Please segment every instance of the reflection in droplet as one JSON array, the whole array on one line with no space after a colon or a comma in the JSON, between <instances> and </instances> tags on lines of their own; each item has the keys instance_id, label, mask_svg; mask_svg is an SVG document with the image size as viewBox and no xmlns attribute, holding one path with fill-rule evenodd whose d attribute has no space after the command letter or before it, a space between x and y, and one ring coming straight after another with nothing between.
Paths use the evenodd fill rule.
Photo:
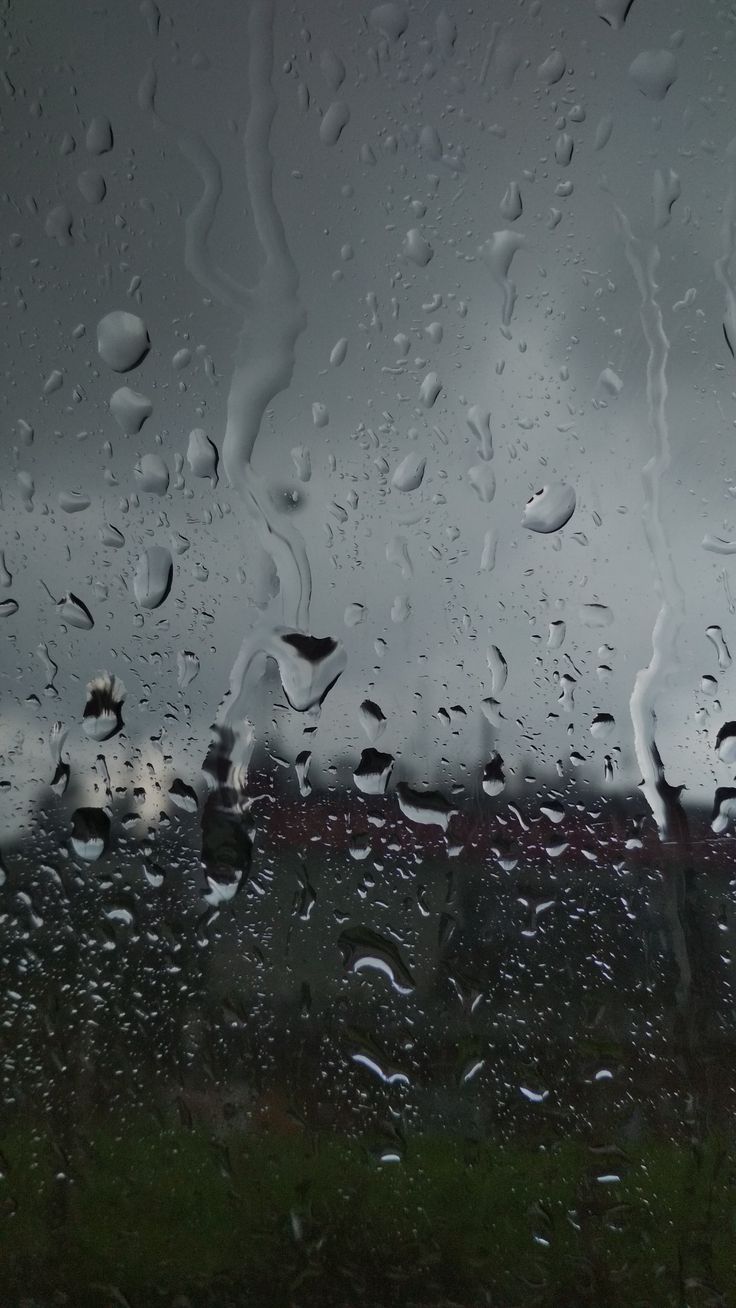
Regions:
<instances>
[{"instance_id":1,"label":"reflection in droplet","mask_svg":"<svg viewBox=\"0 0 736 1308\"><path fill-rule=\"evenodd\" d=\"M77 597L71 591L57 603L57 611L62 621L81 630L90 630L94 625L94 621L90 612L86 605Z\"/></svg>"},{"instance_id":2,"label":"reflection in droplet","mask_svg":"<svg viewBox=\"0 0 736 1308\"><path fill-rule=\"evenodd\" d=\"M395 990L400 994L405 995L409 994L415 989L416 983L396 944L369 928L355 928L344 931L339 938L339 944L343 953L345 967L348 972L358 974L364 971L376 971L387 977Z\"/></svg>"},{"instance_id":3,"label":"reflection in droplet","mask_svg":"<svg viewBox=\"0 0 736 1308\"><path fill-rule=\"evenodd\" d=\"M122 706L125 696L125 687L116 677L108 674L103 674L90 682L87 687L87 700L84 708L82 725L84 733L93 740L100 742L107 740L120 731L123 725Z\"/></svg>"},{"instance_id":4,"label":"reflection in droplet","mask_svg":"<svg viewBox=\"0 0 736 1308\"><path fill-rule=\"evenodd\" d=\"M726 722L719 730L716 741L716 749L721 762L731 765L736 764L736 722Z\"/></svg>"},{"instance_id":5,"label":"reflection in droplet","mask_svg":"<svg viewBox=\"0 0 736 1308\"><path fill-rule=\"evenodd\" d=\"M96 862L106 850L110 832L110 818L101 808L83 807L74 812L72 820L71 846L75 854L85 862Z\"/></svg>"},{"instance_id":6,"label":"reflection in droplet","mask_svg":"<svg viewBox=\"0 0 736 1308\"><path fill-rule=\"evenodd\" d=\"M266 651L277 661L284 693L292 708L303 713L321 703L342 673L347 663L347 656L344 647L331 637L318 638L309 634L287 629L276 629Z\"/></svg>"},{"instance_id":7,"label":"reflection in droplet","mask_svg":"<svg viewBox=\"0 0 736 1308\"><path fill-rule=\"evenodd\" d=\"M572 518L576 505L576 497L573 488L561 482L555 482L547 485L533 495L526 504L522 518L523 525L534 532L546 534L560 530Z\"/></svg>"},{"instance_id":8,"label":"reflection in droplet","mask_svg":"<svg viewBox=\"0 0 736 1308\"><path fill-rule=\"evenodd\" d=\"M368 748L362 751L360 763L356 768L353 775L356 788L365 794L374 795L381 795L385 794L394 764L393 755L382 753L372 748Z\"/></svg>"},{"instance_id":9,"label":"reflection in droplet","mask_svg":"<svg viewBox=\"0 0 736 1308\"><path fill-rule=\"evenodd\" d=\"M396 792L400 810L411 821L420 825L438 825L443 831L447 830L450 820L458 811L439 791L420 791L401 781L397 787Z\"/></svg>"}]
</instances>

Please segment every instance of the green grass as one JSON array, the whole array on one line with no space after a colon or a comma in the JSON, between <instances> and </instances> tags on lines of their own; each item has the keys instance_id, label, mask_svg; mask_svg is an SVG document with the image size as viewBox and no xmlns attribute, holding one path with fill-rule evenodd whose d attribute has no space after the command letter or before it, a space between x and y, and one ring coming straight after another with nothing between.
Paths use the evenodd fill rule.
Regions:
<instances>
[{"instance_id":1,"label":"green grass","mask_svg":"<svg viewBox=\"0 0 736 1308\"><path fill-rule=\"evenodd\" d=\"M16 1129L1 1144L6 1164L0 1237L0 1303L12 1305L24 1294L46 1295L64 1289L75 1307L113 1303L104 1287L115 1286L137 1308L168 1302L174 1293L189 1293L197 1304L213 1286L233 1287L257 1305L445 1304L477 1305L485 1288L493 1292L492 1304L574 1308L578 1305L701 1305L720 1302L707 1289L718 1290L728 1304L736 1290L736 1189L733 1184L734 1163L717 1140L700 1149L659 1143L621 1161L594 1155L582 1144L567 1141L546 1150L531 1145L505 1148L421 1135L410 1141L404 1163L377 1165L363 1146L336 1136L234 1134L215 1142L202 1128L157 1130L148 1121L117 1135L111 1118L69 1149L68 1181L55 1179L64 1162L48 1144ZM618 1184L600 1184L597 1174L621 1171Z\"/></svg>"}]
</instances>

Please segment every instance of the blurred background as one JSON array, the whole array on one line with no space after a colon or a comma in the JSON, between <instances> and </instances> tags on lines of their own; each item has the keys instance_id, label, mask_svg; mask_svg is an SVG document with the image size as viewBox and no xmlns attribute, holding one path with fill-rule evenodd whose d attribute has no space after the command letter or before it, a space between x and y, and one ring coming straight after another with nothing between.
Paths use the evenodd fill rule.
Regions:
<instances>
[{"instance_id":1,"label":"blurred background","mask_svg":"<svg viewBox=\"0 0 736 1308\"><path fill-rule=\"evenodd\" d=\"M730 1304L734 1293L733 960L736 711L731 706L736 536L734 429L736 149L732 144L734 16L727 7L646 0L501 0L495 5L306 3L10 3L3 7L1 293L6 321L0 594L0 925L2 1066L0 1283L10 1305L479 1305Z\"/></svg>"}]
</instances>

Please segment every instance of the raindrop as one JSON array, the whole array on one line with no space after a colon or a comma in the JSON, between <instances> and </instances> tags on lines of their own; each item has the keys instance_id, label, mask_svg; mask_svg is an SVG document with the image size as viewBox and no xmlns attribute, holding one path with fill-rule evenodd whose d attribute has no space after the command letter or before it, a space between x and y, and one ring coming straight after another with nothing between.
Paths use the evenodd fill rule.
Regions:
<instances>
[{"instance_id":1,"label":"raindrop","mask_svg":"<svg viewBox=\"0 0 736 1308\"><path fill-rule=\"evenodd\" d=\"M85 511L91 505L91 500L89 496L81 492L77 492L61 491L58 496L58 502L61 509L68 514L72 514Z\"/></svg>"},{"instance_id":2,"label":"raindrop","mask_svg":"<svg viewBox=\"0 0 736 1308\"><path fill-rule=\"evenodd\" d=\"M716 741L716 750L720 761L731 766L736 764L736 722L727 722L719 730Z\"/></svg>"},{"instance_id":3,"label":"raindrop","mask_svg":"<svg viewBox=\"0 0 736 1308\"><path fill-rule=\"evenodd\" d=\"M177 665L178 671L177 682L179 689L184 690L193 682L198 675L200 670L200 661L197 655L190 651L179 651L177 655Z\"/></svg>"},{"instance_id":4,"label":"raindrop","mask_svg":"<svg viewBox=\"0 0 736 1308\"><path fill-rule=\"evenodd\" d=\"M379 4L370 12L370 25L379 33L392 42L397 42L407 29L408 23L408 9L404 4L393 2Z\"/></svg>"},{"instance_id":5,"label":"raindrop","mask_svg":"<svg viewBox=\"0 0 736 1308\"><path fill-rule=\"evenodd\" d=\"M491 673L492 683L492 694L495 700L500 695L506 684L508 676L508 666L506 660L498 647L494 645L489 648L487 655L487 664Z\"/></svg>"},{"instance_id":6,"label":"raindrop","mask_svg":"<svg viewBox=\"0 0 736 1308\"><path fill-rule=\"evenodd\" d=\"M515 254L525 245L524 237L519 233L509 230L494 232L491 238L480 247L480 253L487 265L494 280L502 287L504 294L502 310L502 325L507 328L511 321L516 300L516 287L510 276L511 264Z\"/></svg>"},{"instance_id":7,"label":"raindrop","mask_svg":"<svg viewBox=\"0 0 736 1308\"><path fill-rule=\"evenodd\" d=\"M611 27L616 30L622 28L635 0L595 0L595 8L598 15Z\"/></svg>"},{"instance_id":8,"label":"raindrop","mask_svg":"<svg viewBox=\"0 0 736 1308\"><path fill-rule=\"evenodd\" d=\"M568 674L563 674L560 678L560 686L561 690L558 698L563 712L572 713L574 709L574 694L577 683L573 677Z\"/></svg>"},{"instance_id":9,"label":"raindrop","mask_svg":"<svg viewBox=\"0 0 736 1308\"><path fill-rule=\"evenodd\" d=\"M624 382L612 368L606 367L600 374L598 381L598 388L609 398L617 397L623 389Z\"/></svg>"},{"instance_id":10,"label":"raindrop","mask_svg":"<svg viewBox=\"0 0 736 1308\"><path fill-rule=\"evenodd\" d=\"M109 407L113 417L123 433L128 436L138 434L146 420L150 417L153 411L153 405L147 397L126 386L120 388L114 392L109 401Z\"/></svg>"},{"instance_id":11,"label":"raindrop","mask_svg":"<svg viewBox=\"0 0 736 1308\"><path fill-rule=\"evenodd\" d=\"M416 987L415 981L395 944L370 928L354 928L344 931L340 936L338 942L343 952L344 966L349 973L358 974L364 971L376 971L387 977L395 990L402 995L410 994Z\"/></svg>"},{"instance_id":12,"label":"raindrop","mask_svg":"<svg viewBox=\"0 0 736 1308\"><path fill-rule=\"evenodd\" d=\"M422 381L420 388L419 395L420 401L424 407L428 409L433 407L442 390L442 386L440 381L436 372L429 372Z\"/></svg>"},{"instance_id":13,"label":"raindrop","mask_svg":"<svg viewBox=\"0 0 736 1308\"><path fill-rule=\"evenodd\" d=\"M71 846L75 854L85 862L95 862L102 856L106 849L110 833L110 819L102 808L82 807L75 811L72 818Z\"/></svg>"},{"instance_id":14,"label":"raindrop","mask_svg":"<svg viewBox=\"0 0 736 1308\"><path fill-rule=\"evenodd\" d=\"M720 626L716 625L711 625L706 628L706 635L716 649L719 668L723 671L730 667L731 663L731 656Z\"/></svg>"},{"instance_id":15,"label":"raindrop","mask_svg":"<svg viewBox=\"0 0 736 1308\"><path fill-rule=\"evenodd\" d=\"M117 528L110 524L105 524L99 533L99 537L103 545L112 548L122 548L125 544L125 539L123 535Z\"/></svg>"},{"instance_id":16,"label":"raindrop","mask_svg":"<svg viewBox=\"0 0 736 1308\"><path fill-rule=\"evenodd\" d=\"M70 592L57 603L57 612L63 622L81 630L89 630L95 625L91 613L84 603L77 596Z\"/></svg>"},{"instance_id":17,"label":"raindrop","mask_svg":"<svg viewBox=\"0 0 736 1308\"><path fill-rule=\"evenodd\" d=\"M200 478L208 478L217 483L218 454L217 448L202 428L196 428L189 432L187 451L187 462L193 475Z\"/></svg>"},{"instance_id":18,"label":"raindrop","mask_svg":"<svg viewBox=\"0 0 736 1308\"><path fill-rule=\"evenodd\" d=\"M574 489L565 483L558 482L547 485L533 495L526 504L522 518L522 525L538 533L548 534L560 530L572 518L576 505L576 498Z\"/></svg>"},{"instance_id":19,"label":"raindrop","mask_svg":"<svg viewBox=\"0 0 736 1308\"><path fill-rule=\"evenodd\" d=\"M152 546L147 548L140 554L133 582L134 593L137 604L143 609L156 609L164 602L171 588L173 573L172 557L168 549L162 546Z\"/></svg>"},{"instance_id":20,"label":"raindrop","mask_svg":"<svg viewBox=\"0 0 736 1308\"><path fill-rule=\"evenodd\" d=\"M467 410L466 419L468 424L478 441L480 455L483 460L490 460L493 456L493 444L490 420L490 413L479 406L473 405Z\"/></svg>"},{"instance_id":21,"label":"raindrop","mask_svg":"<svg viewBox=\"0 0 736 1308\"><path fill-rule=\"evenodd\" d=\"M198 800L195 790L178 777L172 783L169 789L169 796L174 806L184 812L191 814L197 812L198 806Z\"/></svg>"},{"instance_id":22,"label":"raindrop","mask_svg":"<svg viewBox=\"0 0 736 1308\"><path fill-rule=\"evenodd\" d=\"M122 310L116 310L109 313L99 321L97 328L97 346L100 357L112 370L120 373L129 371L142 362L150 348L150 340L146 326L141 317Z\"/></svg>"},{"instance_id":23,"label":"raindrop","mask_svg":"<svg viewBox=\"0 0 736 1308\"><path fill-rule=\"evenodd\" d=\"M603 740L607 740L615 729L615 720L613 716L607 713L599 713L593 719L590 726L590 734L597 739Z\"/></svg>"},{"instance_id":24,"label":"raindrop","mask_svg":"<svg viewBox=\"0 0 736 1308\"><path fill-rule=\"evenodd\" d=\"M330 91L335 94L339 89L345 79L346 71L343 61L331 50L325 48L320 57L320 69Z\"/></svg>"},{"instance_id":25,"label":"raindrop","mask_svg":"<svg viewBox=\"0 0 736 1308\"><path fill-rule=\"evenodd\" d=\"M594 139L594 149L597 151L604 149L611 137L613 130L613 120L611 116L607 115L601 118L598 123Z\"/></svg>"},{"instance_id":26,"label":"raindrop","mask_svg":"<svg viewBox=\"0 0 736 1308\"><path fill-rule=\"evenodd\" d=\"M720 834L727 830L730 821L736 819L736 789L730 788L717 788L715 793L713 810L711 818L711 828L715 833Z\"/></svg>"},{"instance_id":27,"label":"raindrop","mask_svg":"<svg viewBox=\"0 0 736 1308\"><path fill-rule=\"evenodd\" d=\"M108 152L113 148L113 136L112 129L109 119L101 114L92 118L86 131L86 147L89 152L98 155Z\"/></svg>"},{"instance_id":28,"label":"raindrop","mask_svg":"<svg viewBox=\"0 0 736 1308\"><path fill-rule=\"evenodd\" d=\"M522 215L523 207L521 195L518 183L514 181L509 183L500 204L500 209L501 215L506 222L514 222Z\"/></svg>"},{"instance_id":29,"label":"raindrop","mask_svg":"<svg viewBox=\"0 0 736 1308\"><path fill-rule=\"evenodd\" d=\"M311 478L311 457L308 449L304 445L293 448L291 452L291 456L298 478L303 482L308 482Z\"/></svg>"},{"instance_id":30,"label":"raindrop","mask_svg":"<svg viewBox=\"0 0 736 1308\"><path fill-rule=\"evenodd\" d=\"M489 503L494 499L496 488L496 478L490 463L485 462L469 468L468 475L469 481L483 503Z\"/></svg>"},{"instance_id":31,"label":"raindrop","mask_svg":"<svg viewBox=\"0 0 736 1308\"><path fill-rule=\"evenodd\" d=\"M344 646L330 637L320 638L297 631L277 628L266 650L277 662L284 692L291 707L300 712L305 712L321 703L345 669L347 658Z\"/></svg>"},{"instance_id":32,"label":"raindrop","mask_svg":"<svg viewBox=\"0 0 736 1308\"><path fill-rule=\"evenodd\" d=\"M78 188L84 200L90 204L99 204L104 200L107 189L105 179L98 171L91 169L82 171L78 176L77 181Z\"/></svg>"},{"instance_id":33,"label":"raindrop","mask_svg":"<svg viewBox=\"0 0 736 1308\"><path fill-rule=\"evenodd\" d=\"M547 646L549 650L556 650L560 648L565 640L566 630L566 624L564 620L559 619L550 622L549 627Z\"/></svg>"},{"instance_id":34,"label":"raindrop","mask_svg":"<svg viewBox=\"0 0 736 1308\"><path fill-rule=\"evenodd\" d=\"M365 794L372 795L381 795L385 794L394 764L393 756L376 750L371 747L362 751L360 762L354 772L354 782L358 790Z\"/></svg>"},{"instance_id":35,"label":"raindrop","mask_svg":"<svg viewBox=\"0 0 736 1308\"><path fill-rule=\"evenodd\" d=\"M654 175L653 192L654 223L655 229L661 229L669 223L673 207L681 193L681 184L679 175L670 168L666 177L662 170L656 170Z\"/></svg>"},{"instance_id":36,"label":"raindrop","mask_svg":"<svg viewBox=\"0 0 736 1308\"><path fill-rule=\"evenodd\" d=\"M432 247L416 227L408 231L405 238L403 247L405 256L418 266L425 267L433 259L434 251Z\"/></svg>"},{"instance_id":37,"label":"raindrop","mask_svg":"<svg viewBox=\"0 0 736 1308\"><path fill-rule=\"evenodd\" d=\"M457 38L457 25L444 8L439 14L435 23L438 44L444 60L451 59Z\"/></svg>"},{"instance_id":38,"label":"raindrop","mask_svg":"<svg viewBox=\"0 0 736 1308\"><path fill-rule=\"evenodd\" d=\"M159 454L147 453L142 456L135 465L134 472L135 478L140 488L144 492L162 496L168 491L170 476L168 468L164 460Z\"/></svg>"},{"instance_id":39,"label":"raindrop","mask_svg":"<svg viewBox=\"0 0 736 1308\"><path fill-rule=\"evenodd\" d=\"M426 466L426 458L414 453L408 453L395 470L392 479L392 485L401 492L410 492L418 489L423 480Z\"/></svg>"},{"instance_id":40,"label":"raindrop","mask_svg":"<svg viewBox=\"0 0 736 1308\"><path fill-rule=\"evenodd\" d=\"M537 78L546 85L551 86L559 82L565 73L566 63L564 55L558 50L553 50L539 66L537 70Z\"/></svg>"},{"instance_id":41,"label":"raindrop","mask_svg":"<svg viewBox=\"0 0 736 1308\"><path fill-rule=\"evenodd\" d=\"M385 729L386 719L380 707L371 700L366 699L360 705L359 712L360 724L371 744L375 743Z\"/></svg>"},{"instance_id":42,"label":"raindrop","mask_svg":"<svg viewBox=\"0 0 736 1308\"><path fill-rule=\"evenodd\" d=\"M419 825L437 825L445 832L452 817L457 811L439 791L418 791L402 781L397 787L396 792L400 810L409 820Z\"/></svg>"},{"instance_id":43,"label":"raindrop","mask_svg":"<svg viewBox=\"0 0 736 1308\"><path fill-rule=\"evenodd\" d=\"M595 603L588 603L580 606L579 614L582 625L589 628L600 628L610 626L613 621L613 613L611 609L603 604Z\"/></svg>"},{"instance_id":44,"label":"raindrop","mask_svg":"<svg viewBox=\"0 0 736 1308\"><path fill-rule=\"evenodd\" d=\"M483 772L482 787L487 795L494 797L501 793L505 787L506 781L502 757L496 752L485 767Z\"/></svg>"},{"instance_id":45,"label":"raindrop","mask_svg":"<svg viewBox=\"0 0 736 1308\"><path fill-rule=\"evenodd\" d=\"M407 580L412 577L413 571L408 549L408 544L405 537L396 535L390 538L386 545L385 553L387 561L399 567L402 577Z\"/></svg>"},{"instance_id":46,"label":"raindrop","mask_svg":"<svg viewBox=\"0 0 736 1308\"><path fill-rule=\"evenodd\" d=\"M320 138L325 145L333 146L338 142L343 131L350 119L350 111L346 101L336 100L329 105L323 116L320 126Z\"/></svg>"},{"instance_id":47,"label":"raindrop","mask_svg":"<svg viewBox=\"0 0 736 1308\"><path fill-rule=\"evenodd\" d=\"M300 794L302 798L307 798L312 792L312 787L308 777L309 770L312 756L310 751L305 750L300 752L295 759L295 770Z\"/></svg>"},{"instance_id":48,"label":"raindrop","mask_svg":"<svg viewBox=\"0 0 736 1308\"><path fill-rule=\"evenodd\" d=\"M342 365L346 359L348 348L348 338L342 337L334 345L330 353L329 360L330 366L334 367L338 367Z\"/></svg>"},{"instance_id":49,"label":"raindrop","mask_svg":"<svg viewBox=\"0 0 736 1308\"><path fill-rule=\"evenodd\" d=\"M574 147L574 143L572 137L567 133L561 133L556 140L555 149L555 159L558 165L562 167L567 167L571 163Z\"/></svg>"},{"instance_id":50,"label":"raindrop","mask_svg":"<svg viewBox=\"0 0 736 1308\"><path fill-rule=\"evenodd\" d=\"M84 710L82 726L85 735L99 743L109 739L123 728L122 707L125 696L125 687L115 676L105 673L91 681L87 686L87 699Z\"/></svg>"},{"instance_id":51,"label":"raindrop","mask_svg":"<svg viewBox=\"0 0 736 1308\"><path fill-rule=\"evenodd\" d=\"M658 101L662 101L675 80L678 72L677 60L670 50L661 49L653 51L644 51L635 57L629 68L629 74L637 88L645 97Z\"/></svg>"}]
</instances>

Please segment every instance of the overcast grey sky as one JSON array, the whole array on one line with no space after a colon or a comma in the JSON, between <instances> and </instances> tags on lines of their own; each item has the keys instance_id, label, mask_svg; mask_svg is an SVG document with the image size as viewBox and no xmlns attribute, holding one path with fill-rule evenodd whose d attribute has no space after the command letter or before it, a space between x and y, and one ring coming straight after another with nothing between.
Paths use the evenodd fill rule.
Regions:
<instances>
[{"instance_id":1,"label":"overcast grey sky","mask_svg":"<svg viewBox=\"0 0 736 1308\"><path fill-rule=\"evenodd\" d=\"M731 557L702 543L736 540L733 359L723 332L729 289L733 31L715 8L636 0L624 24L616 0L468 6L366 6L311 0L297 14L279 6L274 29L273 209L263 219L264 163L249 87L249 56L269 26L267 7L249 32L249 6L193 3L53 6L33 0L6 19L3 293L6 326L2 543L9 581L0 598L19 606L2 619L2 823L13 829L38 779L49 779L48 730L62 720L73 769L84 777L101 747L81 732L86 682L106 670L126 683L125 732L103 749L120 785L148 759L162 778L176 772L197 786L210 732L242 642L264 627L296 621L281 551L274 562L223 453L230 395L253 416L258 369L281 370L247 464L270 527L303 541L312 581L309 628L344 643L348 662L311 740L316 778L340 754L365 747L357 706L369 695L389 719L382 746L400 757L400 776L429 781L481 762L482 700L494 693L487 651L497 646L508 665L496 745L506 760L546 768L578 751L582 772L600 787L605 753L619 747L617 785L639 781L629 703L638 671L648 665L662 593L672 601L661 667L648 690L668 779L705 798L732 776L714 752L716 730L732 715L732 669L721 669L705 628L716 623L735 650ZM152 346L139 366L119 374L97 352L98 321L118 309L141 316ZM252 719L288 758L304 747L301 715L272 708L284 700L271 676L253 697ZM561 530L540 534L522 524L529 495L558 482L575 490L576 511ZM663 315L656 364L666 381L665 429L650 422L638 266L650 315ZM172 551L172 589L158 609L141 608L133 585L141 554L156 545ZM128 385L153 407L139 433L125 434L109 409L111 394ZM219 449L219 481L196 475L186 453L196 427ZM94 617L91 631L68 625L54 601L74 593ZM262 300L243 294L258 284L274 221L284 229ZM202 671L183 693L177 687L177 653L195 652ZM493 459L467 421L473 405L489 415ZM601 712L616 719L606 742L589 732ZM550 622L567 624L561 649L547 648ZM468 717L447 727L437 710L460 704ZM575 679L573 709L560 702L562 674ZM644 468L654 458L647 538ZM40 643L58 666L51 696ZM266 113L269 70L252 101ZM632 232L628 257L619 208Z\"/></svg>"}]
</instances>

